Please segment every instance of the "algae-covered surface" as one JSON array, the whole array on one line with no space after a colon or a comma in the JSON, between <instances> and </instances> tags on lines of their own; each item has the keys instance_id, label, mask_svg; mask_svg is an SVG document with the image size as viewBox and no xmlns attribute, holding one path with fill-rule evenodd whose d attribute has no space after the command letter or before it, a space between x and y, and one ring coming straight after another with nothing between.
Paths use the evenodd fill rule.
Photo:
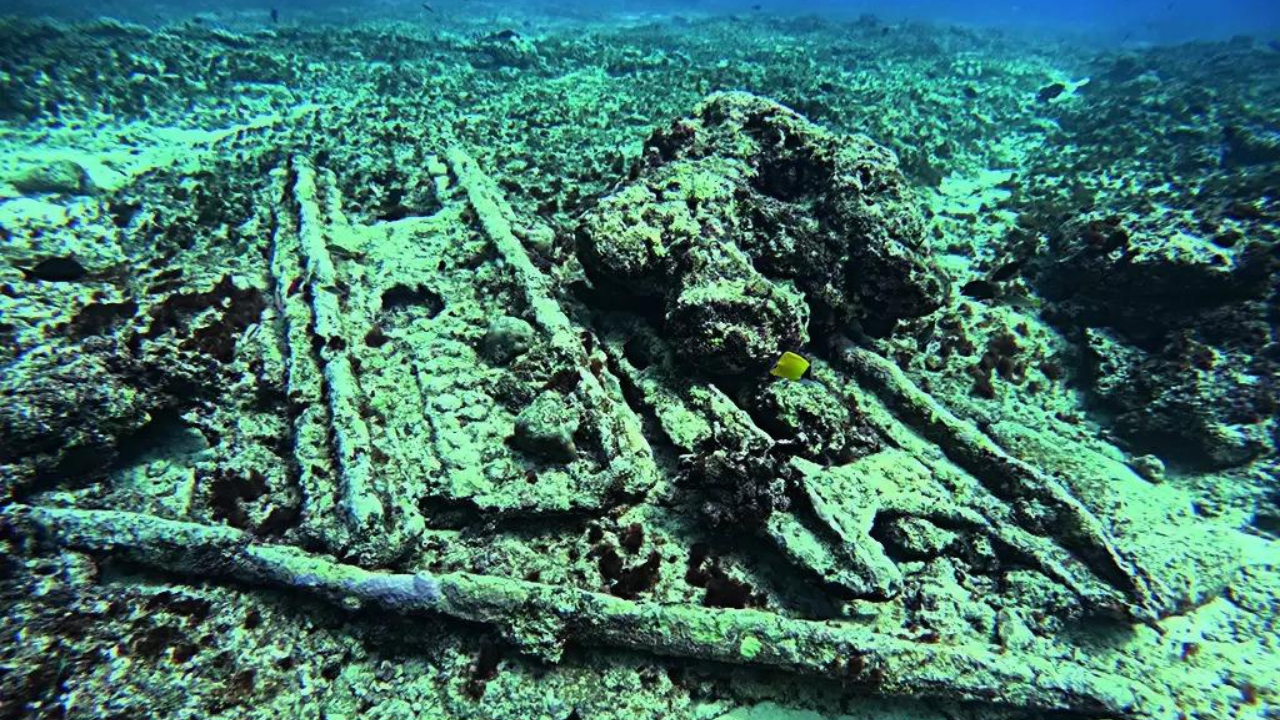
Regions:
<instances>
[{"instance_id":1,"label":"algae-covered surface","mask_svg":"<svg viewBox=\"0 0 1280 720\"><path fill-rule=\"evenodd\" d=\"M800 720L1078 717L1205 720L1280 717L1280 425L1275 374L1280 363L1280 51L1252 39L1126 48L937 25L740 15L525 16L517 12L438 12L162 18L154 23L0 19L0 712L0 718L387 718ZM811 363L798 379L769 372L785 350Z\"/></svg>"}]
</instances>

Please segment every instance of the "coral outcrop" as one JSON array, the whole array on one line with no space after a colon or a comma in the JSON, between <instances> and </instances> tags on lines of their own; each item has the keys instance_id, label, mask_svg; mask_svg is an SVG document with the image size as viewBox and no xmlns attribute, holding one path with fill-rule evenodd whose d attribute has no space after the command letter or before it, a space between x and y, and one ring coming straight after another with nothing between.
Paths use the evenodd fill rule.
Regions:
<instances>
[{"instance_id":1,"label":"coral outcrop","mask_svg":"<svg viewBox=\"0 0 1280 720\"><path fill-rule=\"evenodd\" d=\"M772 101L740 92L709 97L689 119L679 120L649 137L633 179L587 214L576 233L588 276L606 292L622 291L655 307L684 360L714 375L744 375L767 369L780 352L802 346L813 333L825 334L854 322L873 335L890 333L898 320L928 314L940 306L948 288L942 275L927 259L921 219L892 154L864 137L837 137Z\"/></svg>"}]
</instances>

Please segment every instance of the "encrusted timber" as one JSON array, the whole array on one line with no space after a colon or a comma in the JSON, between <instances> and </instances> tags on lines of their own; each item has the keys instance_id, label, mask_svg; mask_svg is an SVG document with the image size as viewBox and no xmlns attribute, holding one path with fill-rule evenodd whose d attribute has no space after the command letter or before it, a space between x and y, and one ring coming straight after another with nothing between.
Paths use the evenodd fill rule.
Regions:
<instances>
[{"instance_id":1,"label":"encrusted timber","mask_svg":"<svg viewBox=\"0 0 1280 720\"><path fill-rule=\"evenodd\" d=\"M1109 616L1126 606L1126 595L1053 538L1033 533L1014 523L1012 513L997 511L1006 506L970 472L947 459L934 440L917 436L912 427L892 414L880 396L871 393L817 359L811 371L817 379L846 395L854 393L867 422L938 476L941 488L957 484L971 486L978 495L963 503L929 503L887 506L883 509L971 529L984 534L1077 595L1085 605ZM641 372L631 366L622 347L627 336L611 333L603 339L616 363L676 446L689 453L710 439L713 425L718 443L744 447L770 446L773 442L743 410L714 386L698 386L679 377L669 368L670 358ZM878 542L869 535L848 536L831 527L847 541L838 551L800 557L795 548L827 547L825 536L816 536L789 513L773 513L763 534L793 563L819 573L826 582L838 585L860 597L879 598L894 594L897 572L878 560L884 555ZM813 476L808 482L820 481L825 470L813 471L811 464L793 458L790 463L798 478ZM788 533L807 533L813 541L792 546L787 540ZM679 422L680 413L706 418L707 424ZM668 379L663 383L649 376L661 365Z\"/></svg>"},{"instance_id":2,"label":"encrusted timber","mask_svg":"<svg viewBox=\"0 0 1280 720\"><path fill-rule=\"evenodd\" d=\"M638 369L628 358L624 346L630 338L648 331L633 328L628 333L616 328L605 331L602 344L611 357L611 364L635 392L634 400L662 429L668 441L681 453L691 455L713 448L747 456L761 455L775 445L775 440L755 423L750 415L714 384L697 382L684 377L674 368L674 359L669 355L657 359L644 370ZM762 540L773 545L790 564L814 574L824 582L856 597L883 599L896 594L902 576L883 559L879 543L867 535L839 537L831 532L817 531L792 511L774 511L756 531ZM775 468L780 475L789 471L780 464ZM821 517L812 517L820 528L823 522ZM686 418L698 418L696 422L686 422ZM803 474L793 466L791 473Z\"/></svg>"},{"instance_id":3,"label":"encrusted timber","mask_svg":"<svg viewBox=\"0 0 1280 720\"><path fill-rule=\"evenodd\" d=\"M564 358L568 366L576 368L584 402L613 424L604 436L615 444L607 449L612 461L611 466L625 478L620 489L634 493L644 492L657 481L658 471L638 418L625 407L621 407L610 399L621 397L622 392L615 379L607 373L593 371L591 359L582 341L579 327L572 322L556 298L549 278L536 267L519 239L513 233L509 218L515 214L497 186L464 150L455 146L446 151L446 158L478 219L485 236L493 243L498 253L512 270L536 325L547 337L552 347Z\"/></svg>"},{"instance_id":4,"label":"encrusted timber","mask_svg":"<svg viewBox=\"0 0 1280 720\"><path fill-rule=\"evenodd\" d=\"M1009 454L975 426L957 417L937 400L916 385L895 365L885 358L846 339L840 339L835 342L837 360L870 387L928 439L940 446L949 458L980 480L993 494L1007 502L1036 502L1056 513L1057 536L1064 547L1076 554L1096 574L1119 589L1128 600L1126 614L1136 620L1150 623L1170 611L1158 598L1164 596L1161 583L1121 552L1099 519L1094 515L1058 481L1031 465Z\"/></svg>"},{"instance_id":5,"label":"encrusted timber","mask_svg":"<svg viewBox=\"0 0 1280 720\"><path fill-rule=\"evenodd\" d=\"M524 649L554 662L565 642L639 650L667 656L771 667L797 673L838 679L872 693L890 696L989 702L1023 709L1072 712L1083 716L1155 720L1176 717L1175 701L1139 682L1063 660L997 651L982 645L949 646L908 641L879 635L854 624L798 620L752 610L721 610L630 601L577 589L464 573L391 573L372 571L280 545L257 544L249 534L229 527L200 525L129 512L12 505L0 512L0 520L22 532L73 550L112 554L168 572L293 589L348 607L375 606L406 616L425 611L495 626Z\"/></svg>"},{"instance_id":6,"label":"encrusted timber","mask_svg":"<svg viewBox=\"0 0 1280 720\"><path fill-rule=\"evenodd\" d=\"M369 431L359 411L360 387L350 358L343 318L341 282L328 249L328 234L332 228L346 226L327 183L304 158L292 159L282 188L285 199L278 211L272 263L283 320L288 358L288 390L291 401L300 409L294 424L295 447L304 493L304 531L316 535L330 550L369 565L383 564L402 552L404 539L387 525L391 521L377 483Z\"/></svg>"},{"instance_id":7,"label":"encrusted timber","mask_svg":"<svg viewBox=\"0 0 1280 720\"><path fill-rule=\"evenodd\" d=\"M1106 615L1116 615L1115 608L1125 608L1127 600L1123 592L1096 574L1086 563L1057 541L1055 536L1037 533L1018 524L1019 514L1013 505L1000 499L976 477L948 457L941 446L917 432L914 426L896 415L881 396L862 386L846 373L835 370L821 359L814 359L810 376L831 388L859 409L862 418L895 448L899 448L934 475L931 484L944 493L942 497L897 495L893 504L881 508L895 513L919 517L946 526L964 527L984 534L1022 562L1037 569L1075 594L1085 606ZM796 459L791 460L803 477L814 474Z\"/></svg>"},{"instance_id":8,"label":"encrusted timber","mask_svg":"<svg viewBox=\"0 0 1280 720\"><path fill-rule=\"evenodd\" d=\"M299 220L296 203L291 201L296 181L287 167L275 172L270 194L287 201L270 205L273 227L271 270L275 287L275 302L280 318L280 334L286 371L286 389L292 411L293 453L303 497L300 530L308 539L335 553L340 553L350 540L346 525L340 520L337 508L337 472L328 443L328 429L331 425L329 409L325 401L323 372L318 358L311 349L314 312L302 287L304 265L299 244L298 227Z\"/></svg>"},{"instance_id":9,"label":"encrusted timber","mask_svg":"<svg viewBox=\"0 0 1280 720\"><path fill-rule=\"evenodd\" d=\"M710 446L748 456L764 453L775 441L754 423L750 416L713 384L696 384L671 371L669 356L643 370L637 369L626 356L624 345L630 336L613 329L605 333L601 343L611 357L611 364L635 391L635 399L663 430L668 441L683 454L692 455ZM857 597L882 597L892 594L893 588L878 581L878 574L864 560L870 556L857 546L831 544L790 513L773 512L757 531L761 538L775 547L788 562L817 574L826 582L840 587ZM682 422L680 416L704 418L706 423ZM661 381L654 374L661 373Z\"/></svg>"},{"instance_id":10,"label":"encrusted timber","mask_svg":"<svg viewBox=\"0 0 1280 720\"><path fill-rule=\"evenodd\" d=\"M993 504L975 503L978 498L971 497L963 504L922 497L897 498L880 506L879 511L921 518L947 527L964 528L987 536L1023 563L1038 570L1074 593L1088 607L1106 607L1123 605L1124 595L1092 573L1090 569L1050 538L1032 534L1010 520L1010 513L996 511L1002 503L983 491L983 496ZM904 427L887 427L871 412L865 418L893 443L902 445L903 450L885 450L878 454L906 454L934 475L941 488L960 483L978 483L968 473L911 444L910 439L903 436ZM792 458L791 463L801 479L801 483L812 499L816 489L828 485L825 474L859 466L858 462L838 468L823 468L798 458ZM858 402L863 411L872 410L871 403L865 397ZM875 542L867 534L862 542ZM819 374L814 374L821 381L827 381Z\"/></svg>"}]
</instances>

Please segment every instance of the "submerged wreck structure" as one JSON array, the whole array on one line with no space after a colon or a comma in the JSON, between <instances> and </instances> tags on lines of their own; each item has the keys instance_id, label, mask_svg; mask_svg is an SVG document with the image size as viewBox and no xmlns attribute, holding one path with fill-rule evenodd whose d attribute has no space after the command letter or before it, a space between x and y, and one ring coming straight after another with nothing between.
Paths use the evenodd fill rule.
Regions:
<instances>
[{"instance_id":1,"label":"submerged wreck structure","mask_svg":"<svg viewBox=\"0 0 1280 720\"><path fill-rule=\"evenodd\" d=\"M218 713L244 704L309 658L217 656L218 639L188 640L206 616L232 618L250 634L266 615L286 638L308 613L421 642L435 669L418 700L442 716L457 715L515 678L539 674L567 700L554 718L586 717L587 690L570 692L574 668L644 677L643 666L667 667L652 693L694 694L680 676L780 670L849 697L932 702L1015 717L1182 718L1179 681L1154 669L1166 619L1216 599L1252 541L1198 522L1192 505L1046 413L1038 428L1009 419L970 421L902 368L891 340L932 342L964 325L937 319L952 312L950 283L928 248L920 206L889 151L864 137L833 134L767 98L722 92L648 137L638 162L559 234L509 204L500 185L445 131L423 141L418 180L433 207L382 219L350 217L342 174L314 149L318 120L304 112L215 140L217 160L196 188L162 178L113 195L101 219L121 257L84 258L86 280L44 285L23 301L68 309L57 340L13 358L0 378L0 468L5 496L0 528L10 562L41 568L78 594L59 610L41 600L40 575L7 571L28 598L12 608L37 629L84 617L120 625L122 657L90 659L91 633L66 640L87 675L164 656L210 672L225 694L204 707ZM308 651L333 683L380 649L355 651L332 638L294 641L349 648ZM812 361L802 380L772 378L767 369L786 350ZM378 707L376 696L352 690L351 713ZM145 271L113 275L122 258ZM220 226L217 240L185 230Z\"/></svg>"}]
</instances>

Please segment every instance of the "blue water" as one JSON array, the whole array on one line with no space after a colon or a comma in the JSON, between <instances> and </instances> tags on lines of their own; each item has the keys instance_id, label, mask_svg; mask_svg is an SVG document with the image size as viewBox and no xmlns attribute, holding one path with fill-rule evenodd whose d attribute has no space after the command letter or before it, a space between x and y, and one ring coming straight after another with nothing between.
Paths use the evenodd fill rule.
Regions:
<instances>
[{"instance_id":1,"label":"blue water","mask_svg":"<svg viewBox=\"0 0 1280 720\"><path fill-rule=\"evenodd\" d=\"M1095 32L1102 38L1128 38L1159 42L1226 37L1237 34L1274 34L1280 31L1280 3L1273 0L1228 0L1223 2L1180 0L1079 0L1072 2L1056 2L1052 0L989 0L978 2L956 2L945 0L913 0L866 2L846 0L814 0L798 3L785 0L687 0L660 4L673 8L692 7L708 10L735 12L754 10L771 13L815 13L839 17L871 13L886 19L928 20L1011 28L1056 28L1081 33ZM634 8L654 7L654 2L628 2Z\"/></svg>"},{"instance_id":2,"label":"blue water","mask_svg":"<svg viewBox=\"0 0 1280 720\"><path fill-rule=\"evenodd\" d=\"M817 15L841 20L870 14L889 22L908 20L1001 28L1013 31L1051 31L1104 43L1158 44L1227 38L1247 34L1265 40L1280 39L1280 3L1275 0L1159 0L1055 2L1051 0L990 0L979 2L954 2L947 0L809 0L801 3L788 0L602 0L598 2L555 0L430 0L431 13L422 9L422 0L389 0L356 4L310 0L171 0L162 3L115 0L93 3L65 0L50 3L33 0L5 0L0 3L0 14L11 12L72 18L105 15L145 22L168 20L184 14L265 14L274 8L287 15L317 16L356 9L371 16L416 16L427 22L458 15L519 14L606 18L612 15L663 14L757 14L778 16Z\"/></svg>"}]
</instances>

